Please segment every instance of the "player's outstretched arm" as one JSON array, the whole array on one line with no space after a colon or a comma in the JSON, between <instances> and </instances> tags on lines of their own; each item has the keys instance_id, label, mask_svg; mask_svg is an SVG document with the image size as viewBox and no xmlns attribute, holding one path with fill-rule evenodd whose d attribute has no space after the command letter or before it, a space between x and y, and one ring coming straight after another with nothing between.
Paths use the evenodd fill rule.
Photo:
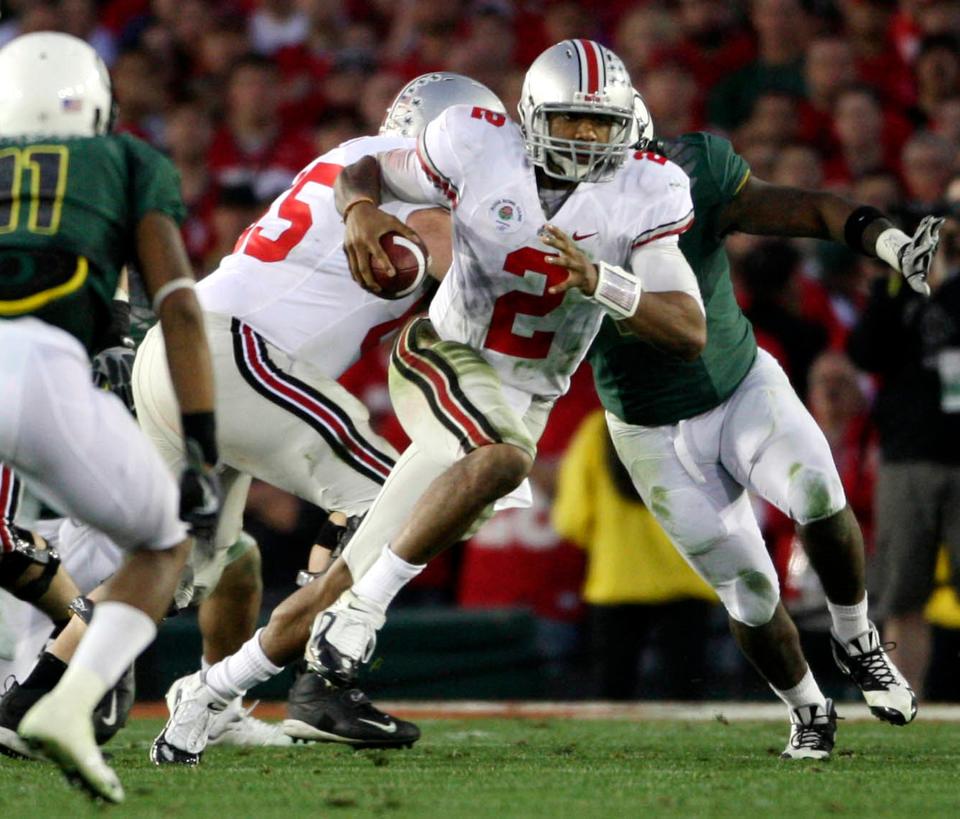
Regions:
<instances>
[{"instance_id":1,"label":"player's outstretched arm","mask_svg":"<svg viewBox=\"0 0 960 819\"><path fill-rule=\"evenodd\" d=\"M930 294L926 281L936 250L943 219L929 216L922 220L913 236L908 236L897 228L888 217L878 210L828 192L804 190L771 184L751 176L734 199L721 210L718 220L718 229L721 235L736 231L752 234L817 238L846 244L856 251L882 259L905 277L912 288L918 292Z\"/></svg>"},{"instance_id":2,"label":"player's outstretched arm","mask_svg":"<svg viewBox=\"0 0 960 819\"><path fill-rule=\"evenodd\" d=\"M677 246L675 237L654 242L634 252L630 262L634 273L601 262L599 266L592 263L567 234L551 224L543 229L541 241L558 251L556 256L547 257L550 263L566 268L569 274L567 280L549 289L550 293L560 293L575 287L603 305L607 311L639 337L656 347L686 360L692 360L699 356L705 346L707 337L705 316L694 274ZM644 289L641 279L645 270L652 273L655 268L658 281L654 291Z\"/></svg>"},{"instance_id":3,"label":"player's outstretched arm","mask_svg":"<svg viewBox=\"0 0 960 819\"><path fill-rule=\"evenodd\" d=\"M196 534L205 538L212 533L219 510L219 488L213 471L218 459L214 413L214 389L212 365L203 325L202 311L195 295L192 271L176 222L165 214L155 211L146 214L137 226L137 248L141 272L162 327L171 379L181 412L187 461L187 466L181 479L181 517L191 523Z\"/></svg>"}]
</instances>

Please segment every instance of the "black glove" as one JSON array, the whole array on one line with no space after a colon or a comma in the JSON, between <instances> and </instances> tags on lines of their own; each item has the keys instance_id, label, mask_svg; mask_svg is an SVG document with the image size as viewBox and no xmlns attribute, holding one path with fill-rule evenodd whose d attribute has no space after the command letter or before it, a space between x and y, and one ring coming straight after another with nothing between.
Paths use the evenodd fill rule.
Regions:
<instances>
[{"instance_id":1,"label":"black glove","mask_svg":"<svg viewBox=\"0 0 960 819\"><path fill-rule=\"evenodd\" d=\"M124 345L110 347L103 350L96 355L93 360L93 382L99 388L112 392L122 400L130 412L135 414L135 409L132 386L132 371L135 354L133 347Z\"/></svg>"},{"instance_id":2,"label":"black glove","mask_svg":"<svg viewBox=\"0 0 960 819\"><path fill-rule=\"evenodd\" d=\"M208 466L204 461L201 447L195 440L188 438L185 442L187 462L180 479L180 519L190 524L190 532L194 537L209 542L213 540L217 525L221 506L222 491L215 468Z\"/></svg>"}]
</instances>

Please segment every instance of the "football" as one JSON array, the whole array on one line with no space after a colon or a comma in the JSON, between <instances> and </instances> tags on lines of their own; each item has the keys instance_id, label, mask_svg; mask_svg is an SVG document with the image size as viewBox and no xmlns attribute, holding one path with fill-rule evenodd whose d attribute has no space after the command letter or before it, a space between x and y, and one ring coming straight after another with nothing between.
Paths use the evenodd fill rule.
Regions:
<instances>
[{"instance_id":1,"label":"football","mask_svg":"<svg viewBox=\"0 0 960 819\"><path fill-rule=\"evenodd\" d=\"M396 272L392 277L371 258L371 273L381 289L376 295L386 299L398 299L410 294L421 284L426 273L429 260L428 252L424 244L419 241L414 242L396 232L389 232L380 237L380 243L389 258Z\"/></svg>"}]
</instances>

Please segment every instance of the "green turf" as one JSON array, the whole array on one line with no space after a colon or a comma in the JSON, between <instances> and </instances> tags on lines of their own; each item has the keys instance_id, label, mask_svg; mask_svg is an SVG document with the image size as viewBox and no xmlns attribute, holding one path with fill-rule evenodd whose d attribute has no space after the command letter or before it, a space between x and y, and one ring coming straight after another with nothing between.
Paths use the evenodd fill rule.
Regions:
<instances>
[{"instance_id":1,"label":"green turf","mask_svg":"<svg viewBox=\"0 0 960 819\"><path fill-rule=\"evenodd\" d=\"M115 765L126 787L127 802L119 808L96 807L67 786L52 766L0 759L0 815L19 818L104 816L196 817L416 817L420 819L543 817L736 816L751 819L772 816L956 816L960 810L960 724L919 723L900 730L877 723L841 724L838 749L828 763L785 763L776 758L786 739L786 726L772 723L622 723L606 721L448 720L422 723L425 737L413 750L355 752L338 746L318 745L279 749L210 749L198 769L154 768L145 752L159 722L137 721L110 744Z\"/></svg>"}]
</instances>

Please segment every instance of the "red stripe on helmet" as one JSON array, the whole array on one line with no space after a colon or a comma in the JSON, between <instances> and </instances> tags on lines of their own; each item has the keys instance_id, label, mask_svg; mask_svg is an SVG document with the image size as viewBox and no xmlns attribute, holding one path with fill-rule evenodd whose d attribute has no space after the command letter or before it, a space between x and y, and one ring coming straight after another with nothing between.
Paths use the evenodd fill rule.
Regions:
<instances>
[{"instance_id":1,"label":"red stripe on helmet","mask_svg":"<svg viewBox=\"0 0 960 819\"><path fill-rule=\"evenodd\" d=\"M587 87L584 93L591 94L597 94L600 90L600 55L598 46L593 40L581 39L580 43L585 55L587 71Z\"/></svg>"}]
</instances>

